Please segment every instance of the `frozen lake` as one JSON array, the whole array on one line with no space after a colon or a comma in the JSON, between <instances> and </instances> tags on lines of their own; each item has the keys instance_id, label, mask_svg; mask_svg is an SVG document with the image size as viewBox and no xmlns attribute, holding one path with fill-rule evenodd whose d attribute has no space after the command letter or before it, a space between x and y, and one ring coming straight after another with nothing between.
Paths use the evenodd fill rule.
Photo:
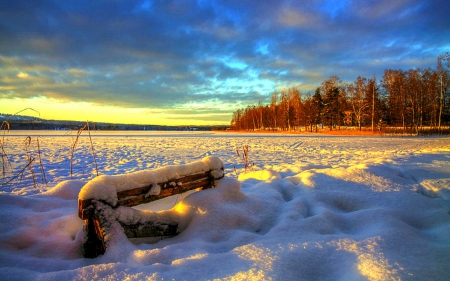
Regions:
<instances>
[{"instance_id":1,"label":"frozen lake","mask_svg":"<svg viewBox=\"0 0 450 281\"><path fill-rule=\"evenodd\" d=\"M82 133L73 154L72 167L72 175L70 175L70 167L71 151L76 138L76 131L11 131L5 135L4 148L14 172L7 169L7 176L11 177L21 171L29 162L25 145L28 136L31 136L30 155L36 159L33 166L38 181L38 189L34 188L31 174L26 170L22 179L3 185L0 190L18 194L28 194L44 191L63 180L88 180L97 175L92 154L93 146L99 174L112 174L132 172L138 170L155 168L166 165L184 164L211 155L219 156L224 162L227 176L235 177L234 167L238 170L244 167L236 153L236 149L242 150L243 146L248 145L250 158L256 169L271 169L281 173L285 176L294 174L313 168L346 167L365 162L379 162L397 156L418 154L425 150L435 150L441 147L448 147L449 139L428 137L421 138L405 137L339 137L341 136L274 134L269 133L257 134L208 132L100 131L91 131L92 147L86 130ZM39 141L40 157L48 183L48 185L43 184L41 179L37 141Z\"/></svg>"}]
</instances>

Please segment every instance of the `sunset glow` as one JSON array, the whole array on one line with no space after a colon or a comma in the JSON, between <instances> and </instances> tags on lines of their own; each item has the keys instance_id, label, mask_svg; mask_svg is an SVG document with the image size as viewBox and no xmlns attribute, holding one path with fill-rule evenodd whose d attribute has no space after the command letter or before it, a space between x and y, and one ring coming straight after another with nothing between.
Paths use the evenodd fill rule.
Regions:
<instances>
[{"instance_id":1,"label":"sunset glow","mask_svg":"<svg viewBox=\"0 0 450 281\"><path fill-rule=\"evenodd\" d=\"M0 4L0 113L11 114L30 107L39 112L41 118L50 119L139 124L182 125L228 125L235 110L260 102L267 103L274 90L294 86L305 93L312 91L332 75L336 75L345 82L352 81L359 76L381 78L385 69L436 68L436 56L449 49L450 21L446 12L450 9L449 4L432 1L315 1L300 5L289 1L247 1L243 2L215 1L131 1L120 2L63 1L57 2L47 1L31 4L25 1L7 1Z\"/></svg>"},{"instance_id":2,"label":"sunset glow","mask_svg":"<svg viewBox=\"0 0 450 281\"><path fill-rule=\"evenodd\" d=\"M135 108L96 104L85 102L66 102L55 99L48 99L44 97L24 99L6 99L2 100L2 109L5 108L10 112L15 113L28 108L36 109L36 112L25 110L22 114L50 120L73 120L114 123L121 124L142 124L165 125L187 125L191 124L200 125L212 125L210 124L224 125L229 124L229 114L224 108L222 113L219 111L212 114L207 112L203 113L198 113L203 110L208 111L203 105L191 105L192 110L197 109L195 116L189 112L189 107L175 109L151 108Z\"/></svg>"}]
</instances>

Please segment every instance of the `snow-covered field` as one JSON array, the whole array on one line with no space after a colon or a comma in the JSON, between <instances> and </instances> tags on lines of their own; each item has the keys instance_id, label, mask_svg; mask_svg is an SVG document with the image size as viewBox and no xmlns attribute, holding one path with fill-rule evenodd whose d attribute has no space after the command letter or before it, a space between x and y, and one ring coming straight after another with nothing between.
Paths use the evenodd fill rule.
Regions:
<instances>
[{"instance_id":1,"label":"snow-covered field","mask_svg":"<svg viewBox=\"0 0 450 281\"><path fill-rule=\"evenodd\" d=\"M97 175L87 134L83 133L74 154L72 178L70 174L70 150L76 134L64 132L10 132L4 137L4 149L14 169L12 174L7 166L7 173L0 186L0 280L450 280L450 139L446 137L372 137L368 138L315 135L229 134L207 132L187 133L145 133L141 132L93 133L92 138L99 173L112 175L192 162L210 155L219 156L225 164L226 175L217 188L166 199L138 207L154 211L169 210L182 218L186 228L177 236L151 244L128 240L125 236L109 246L105 254L95 259L84 259L82 253L82 220L77 217L77 197L82 186ZM36 158L33 168L37 181L36 187L27 169L23 176L5 184L6 180L27 165L26 138L30 134L31 140L29 155ZM254 171L245 173L235 150L248 144L250 159L254 164ZM41 157L48 185L42 183L36 139L38 135Z\"/></svg>"}]
</instances>

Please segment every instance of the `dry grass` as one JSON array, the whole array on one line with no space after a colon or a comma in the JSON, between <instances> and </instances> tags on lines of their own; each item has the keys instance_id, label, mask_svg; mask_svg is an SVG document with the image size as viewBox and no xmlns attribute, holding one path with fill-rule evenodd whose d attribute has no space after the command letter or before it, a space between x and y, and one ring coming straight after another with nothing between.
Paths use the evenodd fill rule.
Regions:
<instances>
[{"instance_id":1,"label":"dry grass","mask_svg":"<svg viewBox=\"0 0 450 281\"><path fill-rule=\"evenodd\" d=\"M5 135L10 129L10 124L4 120L0 127L0 130L4 131L2 139L0 140L0 144L2 155L2 172L4 181L0 185L7 184L17 179L22 180L24 176L28 171L32 178L34 187L37 188L39 183L38 178L40 178L42 182L46 184L48 183L42 159L41 147L38 136L35 140L29 136L25 138L25 149L26 165L20 168L20 171L14 174L13 166L10 162L5 150ZM73 163L75 151L79 140L79 138L83 131L87 130L90 142L91 152L95 166L97 176L99 175L97 161L96 162L95 152L90 131L92 125L95 130L95 125L93 122L87 121L85 125L78 129L76 136L70 150L70 176L73 177ZM35 163L39 164L40 176L36 172ZM13 174L11 177L7 178L7 174Z\"/></svg>"},{"instance_id":2,"label":"dry grass","mask_svg":"<svg viewBox=\"0 0 450 281\"><path fill-rule=\"evenodd\" d=\"M33 161L29 161L31 162L28 162L26 166L22 168L20 172L15 175L7 180L8 181L2 182L2 186L4 184L7 184L20 177L22 180L23 176L23 175L27 168L29 168L32 164ZM35 188L36 186L36 181L35 183Z\"/></svg>"},{"instance_id":3,"label":"dry grass","mask_svg":"<svg viewBox=\"0 0 450 281\"><path fill-rule=\"evenodd\" d=\"M1 156L2 162L2 177L5 178L7 172L9 168L12 173L13 171L12 165L10 162L4 147L5 141L5 136L6 132L9 132L10 128L10 123L9 125L8 121L3 121L0 127L0 130L3 130L3 135L1 140L0 141L1 152L2 158Z\"/></svg>"},{"instance_id":4,"label":"dry grass","mask_svg":"<svg viewBox=\"0 0 450 281\"><path fill-rule=\"evenodd\" d=\"M248 145L246 145L242 147L242 151L241 154L238 148L235 150L238 157L243 164L245 173L248 171L246 170L253 171L253 169L254 163L251 162L249 156L249 149ZM236 167L235 166L234 169L236 175L237 173Z\"/></svg>"},{"instance_id":5,"label":"dry grass","mask_svg":"<svg viewBox=\"0 0 450 281\"><path fill-rule=\"evenodd\" d=\"M37 186L37 182L33 167L32 163L36 160L34 159L36 158L32 157L30 149L31 143L31 138L32 137L28 136L25 141L25 145L26 155L28 162L27 168L28 167L33 180L33 182L35 187Z\"/></svg>"},{"instance_id":6,"label":"dry grass","mask_svg":"<svg viewBox=\"0 0 450 281\"><path fill-rule=\"evenodd\" d=\"M0 131L3 130L3 134L2 139L0 142L1 151L2 157L2 175L4 179L8 170L8 168L12 174L14 171L8 157L4 147L5 142L5 138L6 132L9 132L10 128L10 124L7 120L12 117L22 112L29 110L33 111L39 114L40 116L40 113L32 108L26 108L24 109L19 111L11 115L5 121L4 120L0 126Z\"/></svg>"},{"instance_id":7,"label":"dry grass","mask_svg":"<svg viewBox=\"0 0 450 281\"><path fill-rule=\"evenodd\" d=\"M9 183L18 178L22 180L27 169L28 169L31 176L33 180L33 184L36 189L38 186L38 182L36 174L34 170L33 165L36 161L36 157L33 153L32 143L32 139L29 135L25 140L25 149L26 153L25 155L27 164L16 174L7 180L1 183L5 184ZM36 142L38 154L37 157L39 161L41 179L43 183L47 184L47 181L41 157L40 145L38 137L36 138ZM13 169L11 163L9 163L11 172L13 175ZM4 171L4 179L6 176L6 171ZM2 143L4 143L4 139L3 137Z\"/></svg>"},{"instance_id":8,"label":"dry grass","mask_svg":"<svg viewBox=\"0 0 450 281\"><path fill-rule=\"evenodd\" d=\"M92 121L87 121L85 125L82 127L78 129L77 134L71 149L70 166L70 175L72 178L73 172L73 165L74 153L80 136L85 129L87 129L91 146L91 151L93 159L95 165L96 173L97 177L99 175L98 171L98 167L95 156L95 152L90 132L90 125L92 124L94 130L95 128L95 123L91 122Z\"/></svg>"},{"instance_id":9,"label":"dry grass","mask_svg":"<svg viewBox=\"0 0 450 281\"><path fill-rule=\"evenodd\" d=\"M46 184L48 183L45 173L42 161L41 154L39 138L36 138L37 145L38 151L39 162L41 170L41 174L43 179Z\"/></svg>"},{"instance_id":10,"label":"dry grass","mask_svg":"<svg viewBox=\"0 0 450 281\"><path fill-rule=\"evenodd\" d=\"M34 186L37 187L37 181L35 173L33 167L32 163L36 161L36 157L33 157L30 147L31 147L32 139L29 135L26 139L25 144L26 153L28 162L28 167L34 183ZM38 153L37 158L38 157L41 176L42 181L46 184L48 183L46 177L41 157L40 145L38 136L37 138L36 136L36 142Z\"/></svg>"}]
</instances>

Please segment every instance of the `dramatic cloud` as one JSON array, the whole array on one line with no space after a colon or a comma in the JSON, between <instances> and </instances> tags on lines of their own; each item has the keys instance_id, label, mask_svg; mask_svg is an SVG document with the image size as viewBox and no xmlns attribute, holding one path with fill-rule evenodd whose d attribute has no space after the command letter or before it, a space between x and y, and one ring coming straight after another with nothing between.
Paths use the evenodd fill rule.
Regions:
<instances>
[{"instance_id":1,"label":"dramatic cloud","mask_svg":"<svg viewBox=\"0 0 450 281\"><path fill-rule=\"evenodd\" d=\"M57 103L83 103L114 108L136 108L165 113L167 119L200 120L204 123L228 123L233 110L260 101L267 102L272 92L278 88L295 85L305 92L313 90L333 74L345 81L353 81L358 76L381 78L384 69L435 68L437 55L450 49L450 20L448 16L450 1L385 0L381 1L328 1L322 0L300 1L188 1L28 1L0 1L0 104L7 100L25 103L31 99ZM9 109L0 105L0 112L9 113Z\"/></svg>"}]
</instances>

